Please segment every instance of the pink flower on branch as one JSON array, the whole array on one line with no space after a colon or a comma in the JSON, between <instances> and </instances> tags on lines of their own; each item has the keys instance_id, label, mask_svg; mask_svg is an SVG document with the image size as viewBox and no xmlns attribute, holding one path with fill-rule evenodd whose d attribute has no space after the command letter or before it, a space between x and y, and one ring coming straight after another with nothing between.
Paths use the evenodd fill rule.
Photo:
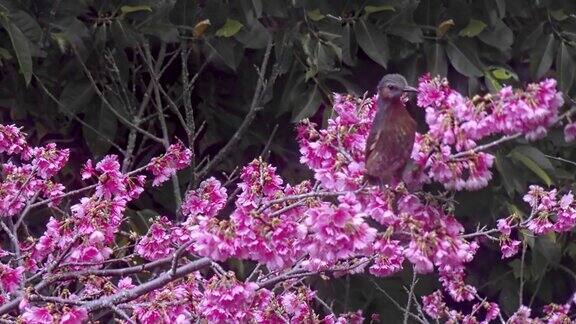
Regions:
<instances>
[{"instance_id":1,"label":"pink flower on branch","mask_svg":"<svg viewBox=\"0 0 576 324\"><path fill-rule=\"evenodd\" d=\"M179 170L186 168L190 164L192 153L190 149L184 147L184 145L181 141L177 141L176 143L169 146L165 154L159 157L153 157L147 168L148 171L152 173L154 177L153 182L153 186L158 186L167 180Z\"/></svg>"}]
</instances>

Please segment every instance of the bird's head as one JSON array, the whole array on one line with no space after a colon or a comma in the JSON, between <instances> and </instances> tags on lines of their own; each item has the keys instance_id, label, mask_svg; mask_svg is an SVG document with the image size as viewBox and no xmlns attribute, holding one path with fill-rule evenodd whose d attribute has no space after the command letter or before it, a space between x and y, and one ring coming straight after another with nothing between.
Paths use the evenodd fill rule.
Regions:
<instances>
[{"instance_id":1,"label":"bird's head","mask_svg":"<svg viewBox=\"0 0 576 324\"><path fill-rule=\"evenodd\" d=\"M397 99L401 97L403 93L408 92L417 92L417 89L408 85L406 79L402 75L398 74L388 74L383 77L379 83L377 88L380 99Z\"/></svg>"}]
</instances>

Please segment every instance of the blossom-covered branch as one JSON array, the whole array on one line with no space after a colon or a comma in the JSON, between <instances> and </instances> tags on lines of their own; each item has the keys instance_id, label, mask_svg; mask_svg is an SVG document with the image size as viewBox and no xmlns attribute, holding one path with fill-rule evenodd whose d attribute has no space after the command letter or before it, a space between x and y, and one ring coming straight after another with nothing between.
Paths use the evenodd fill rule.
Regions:
<instances>
[{"instance_id":1,"label":"blossom-covered branch","mask_svg":"<svg viewBox=\"0 0 576 324\"><path fill-rule=\"evenodd\" d=\"M184 219L178 222L172 214L155 217L144 235L121 232L125 211L146 189L146 173L152 174L151 186L159 186L190 164L192 153L180 140L168 146L165 154L152 159L144 167L123 173L117 156L109 155L96 162L88 159L80 173L86 186L69 191L53 179L69 159L69 152L52 144L29 148L24 134L14 126L0 126L0 153L10 157L2 166L3 180L0 185L0 210L4 232L12 239L0 256L0 312L5 318L30 323L80 323L99 311L107 311L123 320L143 323L240 322L288 322L359 323L364 319L361 313L336 314L301 279L318 274L337 276L361 272L384 278L411 267L414 275L405 306L398 304L406 316L426 323L428 318L470 322L503 319L498 304L479 295L477 288L466 281L467 267L481 247L480 239L486 237L499 242L504 257L513 257L521 244L512 231L522 229L537 235L566 232L576 225L576 208L572 194L533 186L524 198L533 212L525 218L515 214L498 221L495 228L468 232L453 213L453 201L427 192L411 190L436 181L451 190L475 190L489 184L494 157L483 150L521 135L530 140L543 136L558 121L562 98L551 79L517 90L507 87L497 94L469 99L452 90L446 80L424 76L419 85L418 103L425 111L429 132L417 136L412 156L414 162L402 183L394 187L368 186L364 180L364 146L376 109L376 97L334 96L334 115L323 129L305 119L297 128L302 162L312 170L315 178L291 185L284 180L270 163L258 158L242 168L235 193L230 195L226 186L212 176L187 192L179 210ZM40 235L29 238L25 233L29 209L46 206L55 211ZM415 293L418 274L436 273L441 289L419 301ZM249 276L241 278L221 263L233 259L258 264ZM545 318L568 318L572 303L545 308ZM530 312L521 307L511 320L529 318ZM469 311L451 305L469 301ZM496 136L501 137L487 144L482 142ZM72 203L68 209L62 201L66 198Z\"/></svg>"}]
</instances>

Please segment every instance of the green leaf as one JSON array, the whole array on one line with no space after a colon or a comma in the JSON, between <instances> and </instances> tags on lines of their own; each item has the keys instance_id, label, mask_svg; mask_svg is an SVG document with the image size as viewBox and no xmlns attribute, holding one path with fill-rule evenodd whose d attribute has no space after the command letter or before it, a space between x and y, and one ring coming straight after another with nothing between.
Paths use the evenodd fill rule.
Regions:
<instances>
[{"instance_id":1,"label":"green leaf","mask_svg":"<svg viewBox=\"0 0 576 324\"><path fill-rule=\"evenodd\" d=\"M499 91L502 87L503 81L508 80L512 78L518 81L518 77L516 73L505 68L499 67L491 67L489 72L485 72L485 79L486 83L489 88L490 92L495 92Z\"/></svg>"},{"instance_id":2,"label":"green leaf","mask_svg":"<svg viewBox=\"0 0 576 324\"><path fill-rule=\"evenodd\" d=\"M563 9L559 9L550 12L551 15L555 20L562 21L570 17L565 13Z\"/></svg>"},{"instance_id":3,"label":"green leaf","mask_svg":"<svg viewBox=\"0 0 576 324\"><path fill-rule=\"evenodd\" d=\"M174 24L184 26L191 26L189 27L195 26L196 23L195 18L197 6L197 0L177 0L174 6L170 12L170 19Z\"/></svg>"},{"instance_id":4,"label":"green leaf","mask_svg":"<svg viewBox=\"0 0 576 324\"><path fill-rule=\"evenodd\" d=\"M90 102L92 98L95 93L94 89L91 84L88 80L82 80L78 81L77 80L67 83L60 96L60 101L63 107L60 107L60 109L66 109L69 113L76 114L80 112L84 111L85 106Z\"/></svg>"},{"instance_id":5,"label":"green leaf","mask_svg":"<svg viewBox=\"0 0 576 324\"><path fill-rule=\"evenodd\" d=\"M418 43L422 42L422 38L423 34L421 29L417 25L401 24L394 24L387 29L389 34L398 36L403 38L412 43Z\"/></svg>"},{"instance_id":6,"label":"green leaf","mask_svg":"<svg viewBox=\"0 0 576 324\"><path fill-rule=\"evenodd\" d=\"M514 36L512 31L502 20L498 19L488 28L484 29L479 35L479 39L485 43L494 47L501 51L505 51L509 50L514 40Z\"/></svg>"},{"instance_id":7,"label":"green leaf","mask_svg":"<svg viewBox=\"0 0 576 324\"><path fill-rule=\"evenodd\" d=\"M113 114L106 108L102 105L89 107L84 118L84 121L95 129L99 131L100 135L84 125L83 130L84 139L91 152L96 156L102 156L107 153L111 146L111 145L102 135L113 141L116 135L117 127L117 120L115 115Z\"/></svg>"},{"instance_id":8,"label":"green leaf","mask_svg":"<svg viewBox=\"0 0 576 324\"><path fill-rule=\"evenodd\" d=\"M448 42L446 50L447 50L447 54L453 67L460 73L466 76L471 77L479 77L483 75L482 71L480 69L477 65L479 61L478 57L474 49L469 46L468 44L464 43L458 45L453 42Z\"/></svg>"},{"instance_id":9,"label":"green leaf","mask_svg":"<svg viewBox=\"0 0 576 324\"><path fill-rule=\"evenodd\" d=\"M545 23L541 22L529 33L527 35L524 40L521 44L521 49L523 50L527 50L531 49L537 44L538 40L542 37L544 24Z\"/></svg>"},{"instance_id":10,"label":"green leaf","mask_svg":"<svg viewBox=\"0 0 576 324\"><path fill-rule=\"evenodd\" d=\"M355 34L359 45L370 58L386 69L389 58L389 52L387 39L386 35L379 31L376 26L364 19L360 19L355 25L354 28Z\"/></svg>"},{"instance_id":11,"label":"green leaf","mask_svg":"<svg viewBox=\"0 0 576 324\"><path fill-rule=\"evenodd\" d=\"M9 18L22 32L32 43L37 43L41 41L43 32L41 28L36 19L24 11L19 10L10 13Z\"/></svg>"},{"instance_id":12,"label":"green leaf","mask_svg":"<svg viewBox=\"0 0 576 324\"><path fill-rule=\"evenodd\" d=\"M307 15L311 20L315 21L319 21L325 18L325 14L324 16L320 11L320 9L314 9L316 10L309 11L308 10Z\"/></svg>"},{"instance_id":13,"label":"green leaf","mask_svg":"<svg viewBox=\"0 0 576 324\"><path fill-rule=\"evenodd\" d=\"M233 70L236 71L238 64L236 57L234 53L234 44L229 40L221 38L213 38L205 42L210 52L211 58L218 61Z\"/></svg>"},{"instance_id":14,"label":"green leaf","mask_svg":"<svg viewBox=\"0 0 576 324\"><path fill-rule=\"evenodd\" d=\"M534 48L530 56L530 66L532 75L537 79L541 78L546 72L548 72L552 64L554 57L554 53L556 46L556 40L552 34L547 34L541 36L536 43Z\"/></svg>"},{"instance_id":15,"label":"green leaf","mask_svg":"<svg viewBox=\"0 0 576 324\"><path fill-rule=\"evenodd\" d=\"M497 78L494 77L493 73L489 72L488 72L484 74L485 78L485 82L489 90L489 92L494 93L499 91L502 89L502 85L500 83Z\"/></svg>"},{"instance_id":16,"label":"green leaf","mask_svg":"<svg viewBox=\"0 0 576 324\"><path fill-rule=\"evenodd\" d=\"M548 171L554 173L555 169L553 165L545 154L538 149L532 146L528 145L522 145L517 147L512 151L518 152L530 158L542 168Z\"/></svg>"},{"instance_id":17,"label":"green leaf","mask_svg":"<svg viewBox=\"0 0 576 324\"><path fill-rule=\"evenodd\" d=\"M307 81L312 78L316 76L318 73L318 69L314 66L312 66L306 71L305 76L305 81Z\"/></svg>"},{"instance_id":18,"label":"green leaf","mask_svg":"<svg viewBox=\"0 0 576 324\"><path fill-rule=\"evenodd\" d=\"M381 5L377 6L367 5L369 6L365 6L364 11L365 9L366 14L370 14L379 12L384 11L395 11L395 8L391 5Z\"/></svg>"},{"instance_id":19,"label":"green leaf","mask_svg":"<svg viewBox=\"0 0 576 324\"><path fill-rule=\"evenodd\" d=\"M440 42L436 42L432 45L426 43L424 50L426 55L427 63L427 68L433 77L438 75L443 77L447 76L447 63L445 50L445 46Z\"/></svg>"},{"instance_id":20,"label":"green leaf","mask_svg":"<svg viewBox=\"0 0 576 324\"><path fill-rule=\"evenodd\" d=\"M502 180L507 193L511 197L513 197L515 192L524 193L525 189L525 184L522 180L518 171L507 157L498 152L496 155L496 168Z\"/></svg>"},{"instance_id":21,"label":"green leaf","mask_svg":"<svg viewBox=\"0 0 576 324\"><path fill-rule=\"evenodd\" d=\"M261 49L266 47L270 39L271 34L268 30L262 23L256 20L249 24L249 28L242 28L234 37L243 44L246 48L257 49Z\"/></svg>"},{"instance_id":22,"label":"green leaf","mask_svg":"<svg viewBox=\"0 0 576 324\"><path fill-rule=\"evenodd\" d=\"M353 65L355 61L356 57L357 47L356 39L353 37L352 33L351 24L346 24L343 28L341 40L342 40L342 59L345 64L349 65Z\"/></svg>"},{"instance_id":23,"label":"green leaf","mask_svg":"<svg viewBox=\"0 0 576 324\"><path fill-rule=\"evenodd\" d=\"M560 261L561 253L559 244L555 240L553 236L547 235L543 235L545 236L540 236L536 238L535 246L534 249L542 254L548 262L552 264L556 264Z\"/></svg>"},{"instance_id":24,"label":"green leaf","mask_svg":"<svg viewBox=\"0 0 576 324\"><path fill-rule=\"evenodd\" d=\"M225 37L229 37L233 36L240 31L244 25L240 22L236 20L232 19L227 19L223 27L216 31L216 36Z\"/></svg>"},{"instance_id":25,"label":"green leaf","mask_svg":"<svg viewBox=\"0 0 576 324\"><path fill-rule=\"evenodd\" d=\"M152 10L152 8L150 6L146 5L139 5L131 6L125 5L120 8L122 15L127 15L125 14L142 11L147 11L151 12Z\"/></svg>"},{"instance_id":26,"label":"green leaf","mask_svg":"<svg viewBox=\"0 0 576 324\"><path fill-rule=\"evenodd\" d=\"M487 25L482 21L471 18L467 26L459 32L460 37L461 36L468 37L473 37L479 35L484 29Z\"/></svg>"},{"instance_id":27,"label":"green leaf","mask_svg":"<svg viewBox=\"0 0 576 324\"><path fill-rule=\"evenodd\" d=\"M501 68L498 68L491 70L492 75L497 79L500 80L507 80L513 77L514 77L513 73L510 71L506 69Z\"/></svg>"},{"instance_id":28,"label":"green leaf","mask_svg":"<svg viewBox=\"0 0 576 324\"><path fill-rule=\"evenodd\" d=\"M293 114L292 121L294 122L298 122L305 118L312 116L317 110L322 100L322 96L319 89L317 85L314 86L308 93L301 97L302 99L297 101L297 107L302 107L298 110L293 110ZM296 111L299 112L295 115Z\"/></svg>"},{"instance_id":29,"label":"green leaf","mask_svg":"<svg viewBox=\"0 0 576 324\"><path fill-rule=\"evenodd\" d=\"M335 63L336 57L334 53L329 47L324 45L320 42L318 42L317 51L317 62L318 70L325 72L333 71Z\"/></svg>"},{"instance_id":30,"label":"green leaf","mask_svg":"<svg viewBox=\"0 0 576 324\"><path fill-rule=\"evenodd\" d=\"M575 71L576 67L572 56L568 49L568 45L564 42L562 42L558 50L556 61L556 65L557 77L560 89L566 94L568 93L573 84Z\"/></svg>"},{"instance_id":31,"label":"green leaf","mask_svg":"<svg viewBox=\"0 0 576 324\"><path fill-rule=\"evenodd\" d=\"M6 30L10 38L20 68L20 72L23 74L26 85L29 85L32 75L33 69L33 65L31 52L29 44L29 41L22 31L11 21L4 15L0 17L0 23Z\"/></svg>"},{"instance_id":32,"label":"green leaf","mask_svg":"<svg viewBox=\"0 0 576 324\"><path fill-rule=\"evenodd\" d=\"M13 58L13 57L8 50L2 47L0 47L0 60L9 60Z\"/></svg>"},{"instance_id":33,"label":"green leaf","mask_svg":"<svg viewBox=\"0 0 576 324\"><path fill-rule=\"evenodd\" d=\"M514 149L508 156L513 159L521 163L529 169L535 174L548 186L552 185L552 180L548 174L543 168L550 169L554 169L546 157L543 158L540 156L541 152L534 148L527 146L522 146Z\"/></svg>"}]
</instances>

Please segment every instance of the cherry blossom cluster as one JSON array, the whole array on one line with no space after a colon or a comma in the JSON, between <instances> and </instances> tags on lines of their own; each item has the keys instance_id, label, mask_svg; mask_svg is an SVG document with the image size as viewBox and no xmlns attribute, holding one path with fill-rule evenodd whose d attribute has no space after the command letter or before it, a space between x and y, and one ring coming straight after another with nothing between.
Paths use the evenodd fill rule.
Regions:
<instances>
[{"instance_id":1,"label":"cherry blossom cluster","mask_svg":"<svg viewBox=\"0 0 576 324\"><path fill-rule=\"evenodd\" d=\"M316 260L313 251L309 251L310 263L319 265L315 270L336 265L332 259L357 258L363 254L372 257L367 267L373 275L386 276L404 268L404 260L410 261L417 273L426 273L436 270L444 290L455 302L477 301L469 314L447 309L439 291L429 297L427 314L435 318L443 318L458 322L490 321L500 316L498 304L479 299L476 288L465 283L465 265L472 260L479 246L478 242L463 239L464 228L453 216L445 212L449 208L423 200L419 195L406 192L404 188L366 188L362 186L363 151L370 123L376 108L376 98L361 98L335 95L335 117L329 119L325 129L317 129L316 125L306 120L298 126L298 137L302 156L301 161L311 168L319 184L328 190L346 190L348 193L337 198L339 204L331 208L329 203L324 202L321 215L314 218L312 228L328 224L318 231L319 239L314 242L325 249L317 254L321 260ZM475 189L486 185L491 177L490 168L495 157L487 153L471 151L478 146L479 141L493 135L524 134L529 140L544 136L546 128L558 121L558 110L562 103L561 94L555 90L555 80L546 80L538 84L531 84L524 90L513 91L506 87L499 95L469 100L449 88L446 81L425 76L420 83L419 104L426 107L427 121L431 130L425 134L417 134L413 157L420 169L410 180L423 183L434 179L453 189ZM537 235L554 230L559 232L574 228L575 223L572 205L572 194L567 194L556 204L555 192L538 194L534 186L524 199L533 196L544 197L539 212L523 223ZM508 258L517 253L520 243L511 232L522 221L515 216L498 221L498 228L491 232L501 232L500 240L503 255ZM352 224L363 225L367 216L378 222L386 228L377 232L373 227L354 227L353 235L344 236L335 229L342 220L348 220ZM326 246L338 237L361 248L355 251L343 245ZM553 222L546 226L541 219ZM457 158L452 157L461 152L466 153ZM504 105L517 105L509 110Z\"/></svg>"},{"instance_id":2,"label":"cherry blossom cluster","mask_svg":"<svg viewBox=\"0 0 576 324\"><path fill-rule=\"evenodd\" d=\"M417 104L425 109L426 119L429 129L428 133L417 136L412 156L418 167L413 176L422 181L432 179L442 184L448 189L463 190L475 190L486 186L493 175L490 170L494 161L494 156L488 153L474 151L479 141L490 136L522 134L529 140L534 140L545 136L548 128L558 121L558 112L563 103L562 93L556 90L556 80L549 79L527 85L525 89L513 89L508 85L494 95L476 96L470 100L451 88L447 80L442 78L431 78L427 74L420 78Z\"/></svg>"},{"instance_id":3,"label":"cherry blossom cluster","mask_svg":"<svg viewBox=\"0 0 576 324\"><path fill-rule=\"evenodd\" d=\"M490 321L499 319L503 321L500 312L499 306L495 303L482 300L474 304L471 308L468 314L460 310L453 309L447 306L441 291L438 290L433 293L422 298L424 312L433 319L442 320L447 323L489 323ZM566 303L562 304L551 303L543 307L542 316L540 317L531 316L533 310L528 307L523 305L519 307L517 311L509 317L506 323L514 324L535 323L572 323L573 321L570 312L576 303L576 295L573 295Z\"/></svg>"},{"instance_id":4,"label":"cherry blossom cluster","mask_svg":"<svg viewBox=\"0 0 576 324\"><path fill-rule=\"evenodd\" d=\"M496 228L469 235L455 216L452 199L423 192L410 192L405 185L379 187L364 184L364 147L377 107L377 97L334 96L334 113L324 129L305 119L297 128L302 163L311 169L315 178L292 185L282 178L276 167L259 157L243 167L237 184L224 183L212 176L187 192L177 212L153 217L145 235L123 231L127 211L147 188L146 170L152 175L151 186L159 186L189 165L192 153L180 140L167 147L166 153L135 170L124 173L116 154L83 164L80 176L85 185L79 190L69 191L53 179L67 162L70 153L51 144L31 148L19 128L0 125L0 152L10 158L2 165L3 179L0 183L0 207L3 229L11 241L0 249L0 312L25 323L82 323L98 310L112 311L117 319L146 323L239 322L294 323L361 323L364 319L361 312L336 315L301 279L316 274L339 276L361 273L385 278L409 267L417 274L435 273L441 289L423 298L421 315L450 322L484 323L503 318L498 305L479 296L477 289L466 281L466 266L473 260L485 235L499 241L503 257L514 257L521 243L516 231L523 228L537 235L572 230L576 224L576 206L573 195L531 186L524 199L532 210L529 216L512 215L497 221ZM552 79L529 85L523 90L503 89L495 95L467 99L451 89L445 80L425 76L420 80L418 104L425 109L429 133L418 134L412 155L416 166L407 182L421 184L435 180L452 189L476 189L488 184L494 156L476 149L490 136L522 134L529 139L539 138L557 121L562 99ZM25 235L25 218L31 208L46 205L54 211L40 236ZM572 301L563 305L551 304L545 308L542 320L554 322L569 319ZM508 321L522 323L529 321L532 311L523 305ZM249 272L241 275L225 269L230 258L244 263ZM454 308L459 303L470 306Z\"/></svg>"},{"instance_id":5,"label":"cherry blossom cluster","mask_svg":"<svg viewBox=\"0 0 576 324\"><path fill-rule=\"evenodd\" d=\"M177 141L176 143L169 146L166 153L159 157L154 157L150 162L147 169L154 175L153 186L158 186L167 180L177 171L185 168L189 165L192 154L191 150L184 147L184 145L181 141Z\"/></svg>"},{"instance_id":6,"label":"cherry blossom cluster","mask_svg":"<svg viewBox=\"0 0 576 324\"><path fill-rule=\"evenodd\" d=\"M518 252L521 242L516 239L512 239L512 229L516 230L525 229L536 235L544 235L552 232L561 233L572 231L576 225L576 204L574 200L574 195L570 191L563 194L558 193L556 189L546 190L538 185L531 185L528 192L522 199L530 206L531 211L528 217L524 218L516 214L497 220L497 227L499 234L500 232L499 240L503 258L508 258L513 256Z\"/></svg>"}]
</instances>

